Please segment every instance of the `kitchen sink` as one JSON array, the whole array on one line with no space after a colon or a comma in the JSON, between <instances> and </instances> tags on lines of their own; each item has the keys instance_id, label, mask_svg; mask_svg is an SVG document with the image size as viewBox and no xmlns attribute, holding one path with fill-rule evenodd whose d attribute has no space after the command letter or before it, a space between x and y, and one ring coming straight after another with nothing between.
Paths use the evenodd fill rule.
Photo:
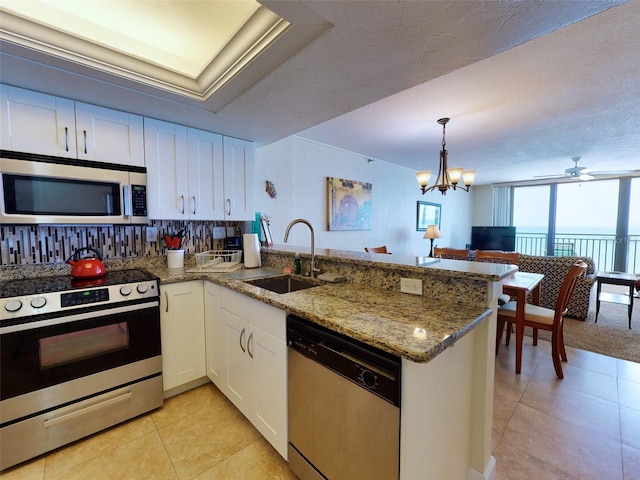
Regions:
<instances>
[{"instance_id":1,"label":"kitchen sink","mask_svg":"<svg viewBox=\"0 0 640 480\"><path fill-rule=\"evenodd\" d=\"M281 276L261 278L246 281L246 283L280 294L293 292L305 289L316 287L321 285L311 280L297 278L286 275Z\"/></svg>"}]
</instances>

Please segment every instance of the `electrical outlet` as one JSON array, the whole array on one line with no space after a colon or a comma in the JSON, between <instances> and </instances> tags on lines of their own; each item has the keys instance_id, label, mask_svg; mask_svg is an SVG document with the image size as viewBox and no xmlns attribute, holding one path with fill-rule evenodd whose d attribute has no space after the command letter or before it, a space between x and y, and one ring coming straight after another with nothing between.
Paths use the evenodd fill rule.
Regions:
<instances>
[{"instance_id":1,"label":"electrical outlet","mask_svg":"<svg viewBox=\"0 0 640 480\"><path fill-rule=\"evenodd\" d=\"M400 288L402 293L408 293L418 295L422 295L422 280L419 279L401 278L401 283Z\"/></svg>"},{"instance_id":2,"label":"electrical outlet","mask_svg":"<svg viewBox=\"0 0 640 480\"><path fill-rule=\"evenodd\" d=\"M226 227L226 235L227 237L231 237L235 236L235 227Z\"/></svg>"},{"instance_id":3,"label":"electrical outlet","mask_svg":"<svg viewBox=\"0 0 640 480\"><path fill-rule=\"evenodd\" d=\"M157 242L158 240L158 228L156 227L146 227L146 241L149 242Z\"/></svg>"},{"instance_id":4,"label":"electrical outlet","mask_svg":"<svg viewBox=\"0 0 640 480\"><path fill-rule=\"evenodd\" d=\"M213 239L224 239L226 236L226 231L225 227L213 227Z\"/></svg>"}]
</instances>

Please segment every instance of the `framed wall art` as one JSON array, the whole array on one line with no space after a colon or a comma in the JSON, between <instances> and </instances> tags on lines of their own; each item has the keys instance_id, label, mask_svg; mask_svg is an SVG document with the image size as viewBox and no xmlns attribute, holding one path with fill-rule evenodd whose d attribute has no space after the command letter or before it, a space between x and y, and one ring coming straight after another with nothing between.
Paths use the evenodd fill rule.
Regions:
<instances>
[{"instance_id":1,"label":"framed wall art","mask_svg":"<svg viewBox=\"0 0 640 480\"><path fill-rule=\"evenodd\" d=\"M372 184L333 177L327 177L328 193L328 230L333 231L358 230L370 230L372 221L372 209L371 205L372 197Z\"/></svg>"},{"instance_id":2,"label":"framed wall art","mask_svg":"<svg viewBox=\"0 0 640 480\"><path fill-rule=\"evenodd\" d=\"M417 201L416 231L426 231L428 225L437 225L440 230L441 210L441 205L439 204L421 201Z\"/></svg>"}]
</instances>

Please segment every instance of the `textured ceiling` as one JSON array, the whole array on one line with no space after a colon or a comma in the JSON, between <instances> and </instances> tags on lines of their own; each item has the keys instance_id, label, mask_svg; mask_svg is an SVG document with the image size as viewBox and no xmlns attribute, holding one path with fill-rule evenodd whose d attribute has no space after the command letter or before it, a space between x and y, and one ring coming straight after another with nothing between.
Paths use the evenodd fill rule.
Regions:
<instances>
[{"instance_id":1,"label":"textured ceiling","mask_svg":"<svg viewBox=\"0 0 640 480\"><path fill-rule=\"evenodd\" d=\"M441 2L420 1L373 2L266 0L259 2L293 24L281 56L249 65L260 73L218 105L147 87L117 76L7 42L2 42L0 81L156 117L255 141L259 146L295 134L415 170L436 169L442 130L435 120L445 116L452 118L446 129L450 165L478 170L477 184L531 179L536 174L560 173L572 165L571 157L582 156L581 165L598 170L640 169L640 81L640 37L637 33L640 4L637 0L628 3L595 1ZM200 2L181 1L184 9ZM303 38L312 29L312 37Z\"/></svg>"},{"instance_id":2,"label":"textured ceiling","mask_svg":"<svg viewBox=\"0 0 640 480\"><path fill-rule=\"evenodd\" d=\"M301 136L418 170L429 169L437 171L438 154L443 128L435 122L443 116L452 117L447 127L447 148L449 152L449 166L460 166L478 171L477 183L489 183L531 179L535 176L560 173L573 165L571 157L582 157L580 165L596 170L640 169L640 36L637 32L640 15L640 1L614 8L439 77L303 132Z\"/></svg>"}]
</instances>

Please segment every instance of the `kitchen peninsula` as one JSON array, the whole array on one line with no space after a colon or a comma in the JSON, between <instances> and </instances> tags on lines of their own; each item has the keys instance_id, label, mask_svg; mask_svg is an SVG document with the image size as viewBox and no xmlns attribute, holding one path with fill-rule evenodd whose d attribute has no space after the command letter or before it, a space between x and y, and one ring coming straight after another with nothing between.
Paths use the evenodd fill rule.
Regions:
<instances>
[{"instance_id":1,"label":"kitchen peninsula","mask_svg":"<svg viewBox=\"0 0 640 480\"><path fill-rule=\"evenodd\" d=\"M337 273L348 280L343 283L323 283L318 287L285 294L278 294L240 280L232 274L216 274L156 271L164 284L202 278L386 351L402 358L400 478L406 480L420 478L456 479L495 479L495 466L491 451L493 395L495 312L502 279L517 270L512 266L419 257L406 257L355 252L316 249L316 265L321 271ZM300 252L304 271L311 252L300 247L278 246L262 249L262 268L243 271L247 277L280 273L284 267L292 265L294 252ZM400 293L400 278L422 279L423 295Z\"/></svg>"},{"instance_id":2,"label":"kitchen peninsula","mask_svg":"<svg viewBox=\"0 0 640 480\"><path fill-rule=\"evenodd\" d=\"M400 426L400 479L407 480L426 478L451 479L495 479L495 463L491 453L495 318L495 312L502 279L515 271L515 267L494 264L317 249L316 265L322 272L334 272L346 278L345 283L325 283L316 279L318 287L279 295L244 281L242 277L279 274L285 266L292 265L295 251L300 251L304 272L311 253L302 247L280 246L262 249L262 268L243 270L231 274L192 272L193 258L187 259L185 270L167 269L162 257L107 261L108 269L144 268L161 278L161 288L184 282L215 287L232 295L243 305L249 303L241 299L250 297L279 311L293 314L396 355L402 359ZM400 294L400 277L422 280L422 295ZM5 280L13 274L24 276L36 275L27 267L2 269L0 279ZM65 274L69 267L57 265L55 275Z\"/></svg>"}]
</instances>

